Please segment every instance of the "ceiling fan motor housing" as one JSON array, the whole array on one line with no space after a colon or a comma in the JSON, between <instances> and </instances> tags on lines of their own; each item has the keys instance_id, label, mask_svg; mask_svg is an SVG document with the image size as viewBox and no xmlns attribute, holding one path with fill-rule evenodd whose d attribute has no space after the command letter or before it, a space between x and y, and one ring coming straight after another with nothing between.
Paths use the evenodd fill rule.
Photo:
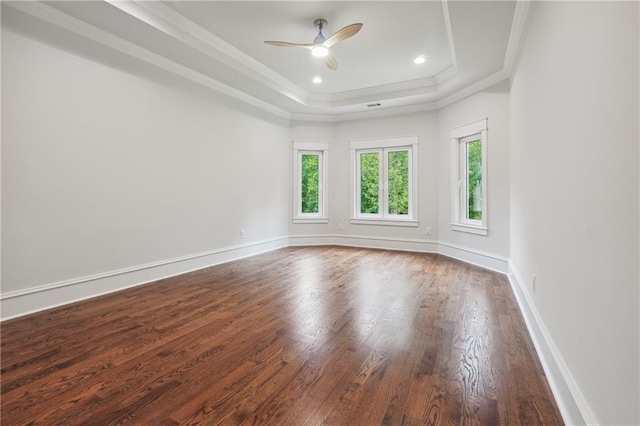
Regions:
<instances>
[{"instance_id":1,"label":"ceiling fan motor housing","mask_svg":"<svg viewBox=\"0 0 640 426\"><path fill-rule=\"evenodd\" d=\"M318 34L315 38L314 40L314 44L318 44L323 43L326 39L326 38L323 33L323 29L327 27L327 21L324 19L317 19L314 21L314 25L318 28Z\"/></svg>"},{"instance_id":2,"label":"ceiling fan motor housing","mask_svg":"<svg viewBox=\"0 0 640 426\"><path fill-rule=\"evenodd\" d=\"M328 22L324 19L316 19L314 22L314 26L315 26L320 30L326 28Z\"/></svg>"}]
</instances>

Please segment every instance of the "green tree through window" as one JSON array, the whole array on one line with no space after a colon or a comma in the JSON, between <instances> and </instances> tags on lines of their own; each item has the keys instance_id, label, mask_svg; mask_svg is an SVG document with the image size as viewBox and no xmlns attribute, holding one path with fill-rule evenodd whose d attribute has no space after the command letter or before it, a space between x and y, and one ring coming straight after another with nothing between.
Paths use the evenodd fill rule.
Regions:
<instances>
[{"instance_id":1,"label":"green tree through window","mask_svg":"<svg viewBox=\"0 0 640 426\"><path fill-rule=\"evenodd\" d=\"M379 154L374 152L375 153L364 153L360 154L361 204L361 213L376 214L379 212Z\"/></svg>"},{"instance_id":2,"label":"green tree through window","mask_svg":"<svg viewBox=\"0 0 640 426\"><path fill-rule=\"evenodd\" d=\"M482 144L480 139L466 144L467 148L467 209L468 219L473 219L482 220Z\"/></svg>"},{"instance_id":3,"label":"green tree through window","mask_svg":"<svg viewBox=\"0 0 640 426\"><path fill-rule=\"evenodd\" d=\"M408 151L392 151L388 153L388 214L395 215L407 215L409 211L409 158Z\"/></svg>"},{"instance_id":4,"label":"green tree through window","mask_svg":"<svg viewBox=\"0 0 640 426\"><path fill-rule=\"evenodd\" d=\"M487 167L487 140L488 118L479 120L450 129L451 151L451 181L452 201L451 206L452 220L451 227L453 231L464 232L479 235L488 235L488 208L487 187L488 182Z\"/></svg>"},{"instance_id":5,"label":"green tree through window","mask_svg":"<svg viewBox=\"0 0 640 426\"><path fill-rule=\"evenodd\" d=\"M397 226L418 226L417 213L417 197L418 193L417 170L418 136L408 136L407 137L389 138L377 140L361 140L351 141L350 146L353 165L350 172L355 173L352 182L352 200L353 214L352 223Z\"/></svg>"},{"instance_id":6,"label":"green tree through window","mask_svg":"<svg viewBox=\"0 0 640 426\"><path fill-rule=\"evenodd\" d=\"M317 155L303 154L301 161L301 175L302 179L301 186L301 213L319 213L319 156Z\"/></svg>"}]
</instances>

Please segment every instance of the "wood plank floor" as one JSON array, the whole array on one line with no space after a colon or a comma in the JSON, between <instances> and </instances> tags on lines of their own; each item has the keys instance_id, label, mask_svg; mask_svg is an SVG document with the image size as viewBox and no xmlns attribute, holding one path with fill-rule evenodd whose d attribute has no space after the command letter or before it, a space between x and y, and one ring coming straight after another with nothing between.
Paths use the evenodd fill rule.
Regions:
<instances>
[{"instance_id":1,"label":"wood plank floor","mask_svg":"<svg viewBox=\"0 0 640 426\"><path fill-rule=\"evenodd\" d=\"M1 323L1 424L147 424L152 425L201 424L463 425L559 425L563 423L506 277L437 255L336 247L310 247L284 249Z\"/></svg>"}]
</instances>

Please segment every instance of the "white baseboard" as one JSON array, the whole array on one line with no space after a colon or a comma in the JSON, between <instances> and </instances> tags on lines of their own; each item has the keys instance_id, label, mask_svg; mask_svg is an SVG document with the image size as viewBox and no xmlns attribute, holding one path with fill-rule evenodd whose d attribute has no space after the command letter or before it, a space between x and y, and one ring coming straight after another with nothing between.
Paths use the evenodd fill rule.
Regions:
<instances>
[{"instance_id":1,"label":"white baseboard","mask_svg":"<svg viewBox=\"0 0 640 426\"><path fill-rule=\"evenodd\" d=\"M287 236L274 239L245 244L182 257L99 274L40 286L18 291L0 294L0 317L2 321L109 293L227 262L285 247L289 244Z\"/></svg>"},{"instance_id":2,"label":"white baseboard","mask_svg":"<svg viewBox=\"0 0 640 426\"><path fill-rule=\"evenodd\" d=\"M319 245L337 245L406 251L437 253L488 269L497 272L508 274L508 258L472 249L431 240L405 239L334 234L335 235L311 235L289 236L290 246Z\"/></svg>"},{"instance_id":3,"label":"white baseboard","mask_svg":"<svg viewBox=\"0 0 640 426\"><path fill-rule=\"evenodd\" d=\"M438 242L438 253L450 257L503 274L507 274L509 261L507 257L497 255L477 250L454 245L448 243Z\"/></svg>"},{"instance_id":4,"label":"white baseboard","mask_svg":"<svg viewBox=\"0 0 640 426\"><path fill-rule=\"evenodd\" d=\"M334 245L380 249L387 249L403 251L410 251L432 253L437 253L437 242L426 240L401 239L380 237L373 237L333 234L335 235L315 235L289 236L289 242L290 246L329 245Z\"/></svg>"},{"instance_id":5,"label":"white baseboard","mask_svg":"<svg viewBox=\"0 0 640 426\"><path fill-rule=\"evenodd\" d=\"M102 295L230 261L289 246L322 245L336 245L432 253L437 253L506 274L508 262L506 258L470 249L429 240L389 238L334 234L335 235L309 235L284 237L211 251L119 270L69 280L2 294L0 296L0 322L9 319Z\"/></svg>"},{"instance_id":6,"label":"white baseboard","mask_svg":"<svg viewBox=\"0 0 640 426\"><path fill-rule=\"evenodd\" d=\"M552 391L566 425L599 425L597 420L575 380L572 375L540 316L532 299L527 291L523 281L511 262L509 262L508 276L512 288L541 362Z\"/></svg>"},{"instance_id":7,"label":"white baseboard","mask_svg":"<svg viewBox=\"0 0 640 426\"><path fill-rule=\"evenodd\" d=\"M432 253L437 253L507 275L548 380L566 425L599 425L595 417L545 326L518 273L506 257L432 240L404 239L335 234L331 235L303 235L284 237L216 250L207 252L55 283L0 295L0 320L2 321L132 287L227 262L290 246L335 245Z\"/></svg>"}]
</instances>

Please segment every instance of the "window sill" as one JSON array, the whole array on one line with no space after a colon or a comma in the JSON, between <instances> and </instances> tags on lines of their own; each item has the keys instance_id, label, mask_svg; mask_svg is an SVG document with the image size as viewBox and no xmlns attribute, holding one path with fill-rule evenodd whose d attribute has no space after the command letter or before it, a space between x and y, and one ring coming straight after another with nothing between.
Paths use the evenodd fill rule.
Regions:
<instances>
[{"instance_id":1,"label":"window sill","mask_svg":"<svg viewBox=\"0 0 640 426\"><path fill-rule=\"evenodd\" d=\"M488 234L488 229L484 227L458 223L452 223L450 228L454 231L469 233L478 235L482 235L487 236Z\"/></svg>"},{"instance_id":2,"label":"window sill","mask_svg":"<svg viewBox=\"0 0 640 426\"><path fill-rule=\"evenodd\" d=\"M293 223L296 224L325 224L329 222L329 219L324 217L315 217L311 218L295 217L297 218L293 218Z\"/></svg>"},{"instance_id":3,"label":"window sill","mask_svg":"<svg viewBox=\"0 0 640 426\"><path fill-rule=\"evenodd\" d=\"M394 219L371 219L351 218L350 221L351 224L369 225L388 226L414 227L418 227L420 223L416 220Z\"/></svg>"}]
</instances>

